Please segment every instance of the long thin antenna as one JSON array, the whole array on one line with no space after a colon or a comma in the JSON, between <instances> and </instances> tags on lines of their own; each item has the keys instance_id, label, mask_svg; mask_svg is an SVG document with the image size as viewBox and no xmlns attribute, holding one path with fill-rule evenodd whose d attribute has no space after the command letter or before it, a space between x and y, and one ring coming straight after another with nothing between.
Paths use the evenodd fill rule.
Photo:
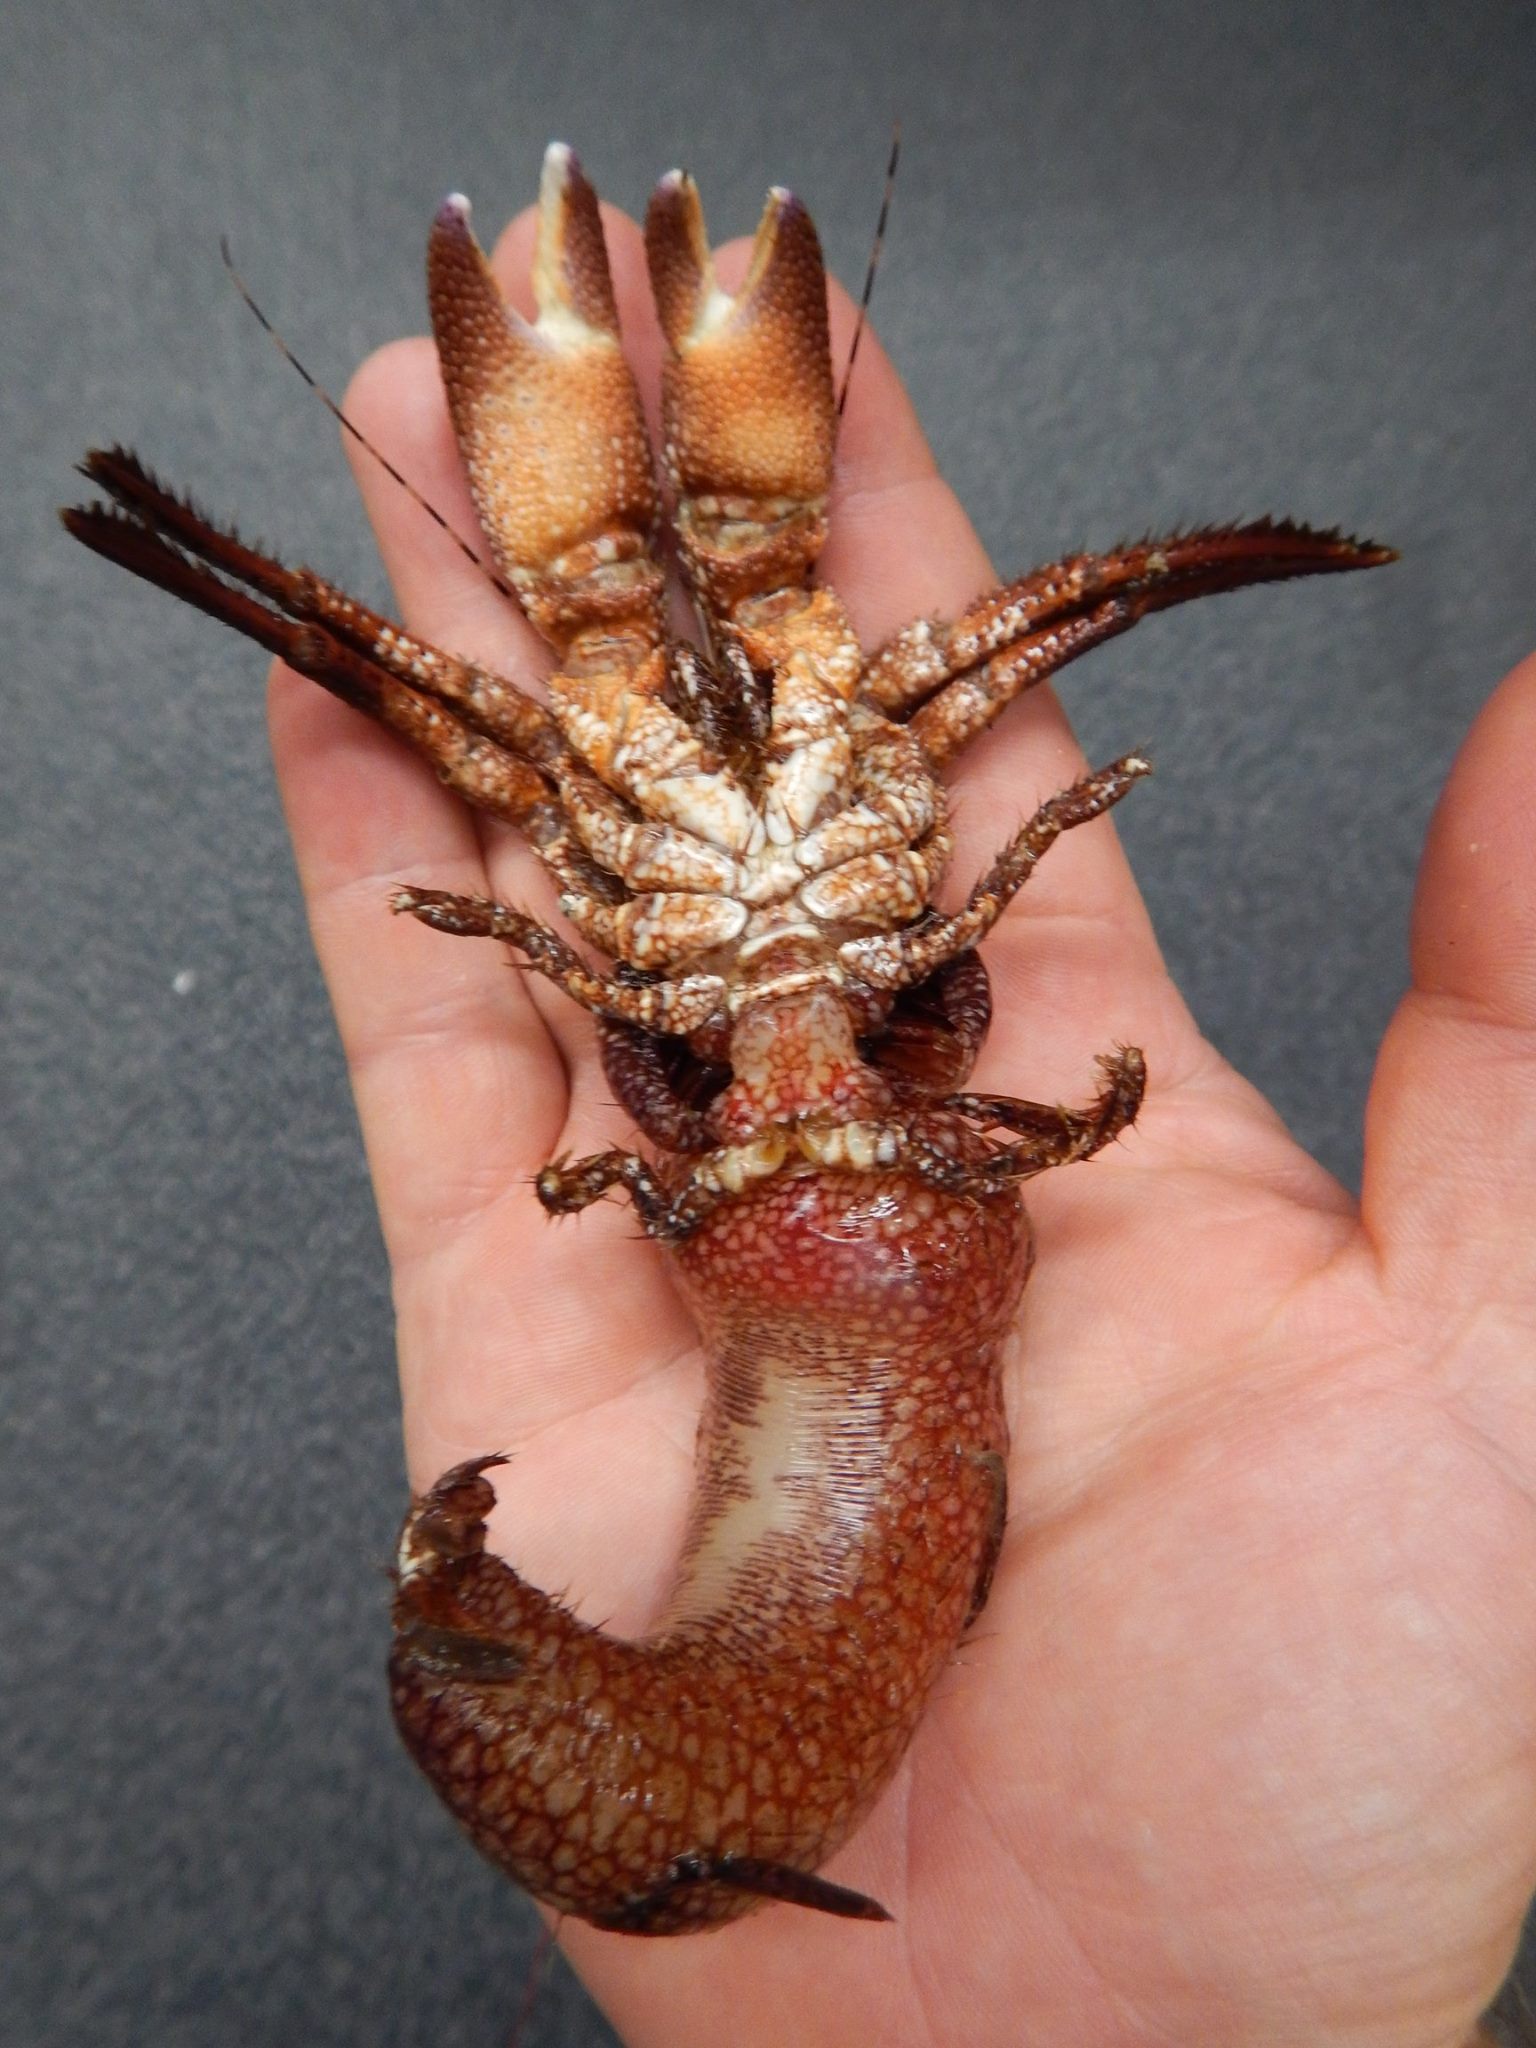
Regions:
<instances>
[{"instance_id":1,"label":"long thin antenna","mask_svg":"<svg viewBox=\"0 0 1536 2048\"><path fill-rule=\"evenodd\" d=\"M400 488L446 533L463 555L482 573L501 594L517 602L515 592L452 527L448 521L386 456L359 430L336 401L303 364L265 314L234 264L227 236L220 235L220 253L227 272L236 291L284 359L326 407L347 434L366 450Z\"/></svg>"},{"instance_id":2,"label":"long thin antenna","mask_svg":"<svg viewBox=\"0 0 1536 2048\"><path fill-rule=\"evenodd\" d=\"M868 263L857 320L837 402L837 413L840 420L844 413L852 374L866 322L886 231L901 146L900 118L893 121L891 145L886 172L882 201Z\"/></svg>"}]
</instances>

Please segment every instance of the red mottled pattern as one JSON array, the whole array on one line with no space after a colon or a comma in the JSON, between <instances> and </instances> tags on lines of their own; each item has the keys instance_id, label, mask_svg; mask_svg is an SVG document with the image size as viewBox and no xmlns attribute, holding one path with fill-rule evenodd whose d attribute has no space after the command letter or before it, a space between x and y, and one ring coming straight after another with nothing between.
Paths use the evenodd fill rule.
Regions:
<instances>
[{"instance_id":1,"label":"red mottled pattern","mask_svg":"<svg viewBox=\"0 0 1536 2048\"><path fill-rule=\"evenodd\" d=\"M811 1872L846 1839L893 1771L987 1575L1000 1520L1000 1458L1006 1447L997 1351L1029 1269L1028 1235L1017 1194L946 1196L903 1175L806 1175L781 1177L722 1208L670 1256L712 1350L711 1384L699 1440L699 1486L679 1581L660 1625L641 1642L620 1642L587 1627L480 1548L491 1485L468 1467L438 1483L406 1527L437 1521L431 1569L403 1579L397 1599L393 1703L403 1737L485 1854L546 1902L597 1921L661 1932L732 1918L754 1905L753 1895L709 1880L668 1888L676 1859L742 1855ZM760 1510L765 1492L773 1527L748 1544L735 1517Z\"/></svg>"}]
</instances>

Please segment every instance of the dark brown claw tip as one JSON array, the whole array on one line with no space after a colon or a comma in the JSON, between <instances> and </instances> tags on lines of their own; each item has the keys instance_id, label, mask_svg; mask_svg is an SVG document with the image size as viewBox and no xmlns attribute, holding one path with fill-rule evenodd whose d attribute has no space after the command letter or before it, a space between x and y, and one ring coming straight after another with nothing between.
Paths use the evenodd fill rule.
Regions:
<instances>
[{"instance_id":1,"label":"dark brown claw tip","mask_svg":"<svg viewBox=\"0 0 1536 2048\"><path fill-rule=\"evenodd\" d=\"M623 1901L612 1909L590 1915L595 1925L609 1930L641 1935L676 1931L675 1907L678 1895L700 1885L711 1885L774 1901L803 1906L839 1917L874 1922L891 1922L894 1916L874 1899L811 1873L764 1859L742 1855L689 1852L675 1857L662 1879L653 1889Z\"/></svg>"},{"instance_id":2,"label":"dark brown claw tip","mask_svg":"<svg viewBox=\"0 0 1536 2048\"><path fill-rule=\"evenodd\" d=\"M839 1917L876 1922L891 1922L894 1916L875 1899L812 1873L755 1857L727 1855L708 1861L701 1874L715 1882L757 1896L821 1911Z\"/></svg>"},{"instance_id":3,"label":"dark brown claw tip","mask_svg":"<svg viewBox=\"0 0 1536 2048\"><path fill-rule=\"evenodd\" d=\"M413 1540L444 1558L466 1557L484 1548L485 1518L496 1501L496 1490L483 1474L509 1463L507 1454L496 1452L467 1461L446 1471L414 1505L408 1526Z\"/></svg>"},{"instance_id":4,"label":"dark brown claw tip","mask_svg":"<svg viewBox=\"0 0 1536 2048\"><path fill-rule=\"evenodd\" d=\"M644 232L650 274L660 325L670 345L675 349L681 345L699 312L710 282L710 253L696 186L690 174L678 168L665 174L657 183L648 206Z\"/></svg>"},{"instance_id":5,"label":"dark brown claw tip","mask_svg":"<svg viewBox=\"0 0 1536 2048\"><path fill-rule=\"evenodd\" d=\"M481 1455L454 1466L440 1476L421 1498L420 1505L425 1508L443 1504L451 1496L472 1490L476 1499L483 1498L487 1507L495 1502L495 1490L483 1477L485 1472L509 1465L510 1455L500 1451Z\"/></svg>"},{"instance_id":6,"label":"dark brown claw tip","mask_svg":"<svg viewBox=\"0 0 1536 2048\"><path fill-rule=\"evenodd\" d=\"M510 1454L502 1452L494 1452L481 1455L454 1468L444 1477L477 1476L485 1471L509 1465L511 1461Z\"/></svg>"}]
</instances>

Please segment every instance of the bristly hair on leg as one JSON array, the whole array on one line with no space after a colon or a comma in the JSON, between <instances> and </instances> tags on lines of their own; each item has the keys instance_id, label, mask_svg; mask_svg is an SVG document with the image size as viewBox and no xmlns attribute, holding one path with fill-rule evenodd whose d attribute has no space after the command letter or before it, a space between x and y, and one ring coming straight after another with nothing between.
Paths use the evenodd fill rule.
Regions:
<instances>
[{"instance_id":1,"label":"bristly hair on leg","mask_svg":"<svg viewBox=\"0 0 1536 2048\"><path fill-rule=\"evenodd\" d=\"M364 435L334 398L301 361L259 305L234 262L227 235L221 234L219 242L221 258L234 289L282 356L342 427L383 469L390 477L435 523L499 593L517 603L516 595L510 586L453 527L447 519L403 473Z\"/></svg>"},{"instance_id":2,"label":"bristly hair on leg","mask_svg":"<svg viewBox=\"0 0 1536 2048\"><path fill-rule=\"evenodd\" d=\"M900 119L893 119L891 145L885 178L883 196L866 271L857 320L837 400L836 415L840 421L845 410L852 374L866 322L874 284L881 257L901 147Z\"/></svg>"}]
</instances>

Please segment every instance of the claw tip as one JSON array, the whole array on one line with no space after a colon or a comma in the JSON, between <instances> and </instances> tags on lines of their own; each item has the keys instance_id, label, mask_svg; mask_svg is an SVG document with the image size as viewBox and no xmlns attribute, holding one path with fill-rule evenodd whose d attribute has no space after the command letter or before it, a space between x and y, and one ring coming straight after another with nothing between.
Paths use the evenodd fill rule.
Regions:
<instances>
[{"instance_id":1,"label":"claw tip","mask_svg":"<svg viewBox=\"0 0 1536 2048\"><path fill-rule=\"evenodd\" d=\"M568 185L581 176L580 165L575 152L569 144L559 140L551 140L544 153L541 175L541 196L548 198L557 196Z\"/></svg>"}]
</instances>

